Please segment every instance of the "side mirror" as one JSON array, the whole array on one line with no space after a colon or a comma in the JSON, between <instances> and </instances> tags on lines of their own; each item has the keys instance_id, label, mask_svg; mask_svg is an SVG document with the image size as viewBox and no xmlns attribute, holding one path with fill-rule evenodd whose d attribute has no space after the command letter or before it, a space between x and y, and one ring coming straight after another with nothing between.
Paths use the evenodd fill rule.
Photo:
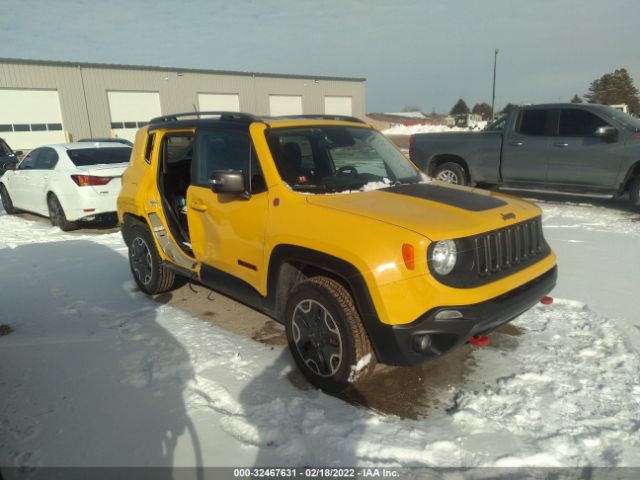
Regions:
<instances>
[{"instance_id":1,"label":"side mirror","mask_svg":"<svg viewBox=\"0 0 640 480\"><path fill-rule=\"evenodd\" d=\"M240 170L220 170L212 172L212 173L209 179L209 183L213 192L217 193L236 194L242 194L246 193L246 185L244 173Z\"/></svg>"},{"instance_id":2,"label":"side mirror","mask_svg":"<svg viewBox=\"0 0 640 480\"><path fill-rule=\"evenodd\" d=\"M603 126L605 127L600 127L595 131L594 136L605 140L610 143L617 141L618 135L618 131L616 128L609 126Z\"/></svg>"},{"instance_id":3,"label":"side mirror","mask_svg":"<svg viewBox=\"0 0 640 480\"><path fill-rule=\"evenodd\" d=\"M23 152L22 150L17 150L19 151L15 151L14 153L16 157L22 157L24 153Z\"/></svg>"}]
</instances>

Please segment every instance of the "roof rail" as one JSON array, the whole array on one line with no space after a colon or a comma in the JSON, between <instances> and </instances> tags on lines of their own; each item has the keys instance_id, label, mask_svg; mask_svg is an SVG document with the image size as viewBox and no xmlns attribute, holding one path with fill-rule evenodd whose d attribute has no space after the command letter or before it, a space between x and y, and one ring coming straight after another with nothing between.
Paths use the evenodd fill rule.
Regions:
<instances>
[{"instance_id":1,"label":"roof rail","mask_svg":"<svg viewBox=\"0 0 640 480\"><path fill-rule=\"evenodd\" d=\"M353 116L339 115L317 114L305 114L303 115L286 115L278 117L272 117L275 118L306 119L331 120L341 121L345 121L365 124L366 122L358 118Z\"/></svg>"},{"instance_id":2,"label":"roof rail","mask_svg":"<svg viewBox=\"0 0 640 480\"><path fill-rule=\"evenodd\" d=\"M183 117L196 117L199 119L203 116L218 116L219 120L228 121L238 121L240 120L249 122L254 121L262 121L257 117L248 113L225 111L195 111L193 112L186 112L166 115L154 118L149 121L149 124L154 124L175 121Z\"/></svg>"}]
</instances>

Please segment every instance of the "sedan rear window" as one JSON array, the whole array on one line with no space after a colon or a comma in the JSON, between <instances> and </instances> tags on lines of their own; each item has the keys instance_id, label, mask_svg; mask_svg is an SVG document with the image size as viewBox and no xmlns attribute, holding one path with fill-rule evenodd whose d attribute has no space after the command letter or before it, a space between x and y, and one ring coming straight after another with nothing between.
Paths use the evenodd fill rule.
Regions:
<instances>
[{"instance_id":1,"label":"sedan rear window","mask_svg":"<svg viewBox=\"0 0 640 480\"><path fill-rule=\"evenodd\" d=\"M101 164L109 164L128 163L132 149L128 147L116 147L114 148L89 148L68 150L67 153L72 162L78 167Z\"/></svg>"}]
</instances>

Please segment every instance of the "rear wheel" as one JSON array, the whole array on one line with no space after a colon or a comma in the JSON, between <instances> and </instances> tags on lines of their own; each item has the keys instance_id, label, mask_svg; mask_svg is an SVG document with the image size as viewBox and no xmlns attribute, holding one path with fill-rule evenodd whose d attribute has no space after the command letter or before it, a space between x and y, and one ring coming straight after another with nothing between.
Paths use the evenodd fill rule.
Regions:
<instances>
[{"instance_id":1,"label":"rear wheel","mask_svg":"<svg viewBox=\"0 0 640 480\"><path fill-rule=\"evenodd\" d=\"M141 290L149 295L153 295L165 292L171 290L184 283L183 278L177 278L174 272L166 268L162 263L157 249L150 232L145 226L139 225L134 225L128 234L129 242L129 261L131 270L136 283Z\"/></svg>"},{"instance_id":2,"label":"rear wheel","mask_svg":"<svg viewBox=\"0 0 640 480\"><path fill-rule=\"evenodd\" d=\"M55 194L50 194L47 199L48 208L50 221L53 226L57 226L63 231L69 231L74 230L78 228L75 223L68 221L66 217L65 213L58 199Z\"/></svg>"},{"instance_id":3,"label":"rear wheel","mask_svg":"<svg viewBox=\"0 0 640 480\"><path fill-rule=\"evenodd\" d=\"M433 178L445 182L458 185L467 185L467 177L464 168L459 164L452 162L446 162L435 168L433 172Z\"/></svg>"},{"instance_id":4,"label":"rear wheel","mask_svg":"<svg viewBox=\"0 0 640 480\"><path fill-rule=\"evenodd\" d=\"M10 196L4 185L0 184L0 197L3 207L7 214L11 214L10 215L18 213L18 210L14 207Z\"/></svg>"},{"instance_id":5,"label":"rear wheel","mask_svg":"<svg viewBox=\"0 0 640 480\"><path fill-rule=\"evenodd\" d=\"M289 347L298 366L310 383L330 393L339 393L347 391L357 385L374 370L376 362L375 355L352 298L348 291L338 282L328 277L318 276L302 282L292 290L285 312L285 326Z\"/></svg>"},{"instance_id":6,"label":"rear wheel","mask_svg":"<svg viewBox=\"0 0 640 480\"><path fill-rule=\"evenodd\" d=\"M629 189L629 194L631 202L636 209L640 209L640 174L631 182Z\"/></svg>"}]
</instances>

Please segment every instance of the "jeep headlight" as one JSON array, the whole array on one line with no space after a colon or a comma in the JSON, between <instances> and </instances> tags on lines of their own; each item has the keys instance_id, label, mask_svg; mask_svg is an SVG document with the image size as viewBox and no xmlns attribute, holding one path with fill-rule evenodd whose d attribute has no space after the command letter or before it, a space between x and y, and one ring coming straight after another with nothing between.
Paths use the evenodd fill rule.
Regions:
<instances>
[{"instance_id":1,"label":"jeep headlight","mask_svg":"<svg viewBox=\"0 0 640 480\"><path fill-rule=\"evenodd\" d=\"M432 249L431 256L431 260L432 266L435 272L440 275L448 275L453 269L456 263L457 257L457 249L455 241L451 240L443 240L435 243Z\"/></svg>"}]
</instances>

